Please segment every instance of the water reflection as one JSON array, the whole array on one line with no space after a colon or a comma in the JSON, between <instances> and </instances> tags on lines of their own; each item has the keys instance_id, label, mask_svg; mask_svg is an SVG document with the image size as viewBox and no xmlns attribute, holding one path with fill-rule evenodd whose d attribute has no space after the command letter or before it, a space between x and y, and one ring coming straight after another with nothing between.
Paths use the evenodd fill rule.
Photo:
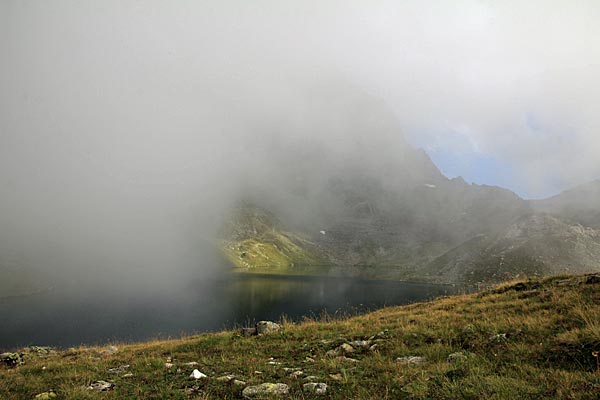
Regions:
<instances>
[{"instance_id":1,"label":"water reflection","mask_svg":"<svg viewBox=\"0 0 600 400\"><path fill-rule=\"evenodd\" d=\"M319 315L325 311L330 314L344 314L391 305L405 304L451 293L453 289L447 286L356 280L344 278L320 278L236 275L220 277L216 279L191 281L186 289L167 292L158 292L149 290L145 293L109 292L105 289L80 291L60 290L33 296L0 300L0 317L2 324L0 331L0 349L36 344L66 347L81 344L104 343L110 341L131 341L178 336L197 332L219 330L263 319L275 320L284 315L297 320L308 315Z\"/></svg>"}]
</instances>

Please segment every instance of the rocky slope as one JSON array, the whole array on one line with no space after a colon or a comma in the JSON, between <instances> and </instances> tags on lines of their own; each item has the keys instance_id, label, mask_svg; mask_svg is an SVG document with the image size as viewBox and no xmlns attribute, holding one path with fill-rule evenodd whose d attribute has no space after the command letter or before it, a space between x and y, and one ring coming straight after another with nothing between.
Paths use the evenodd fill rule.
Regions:
<instances>
[{"instance_id":1,"label":"rocky slope","mask_svg":"<svg viewBox=\"0 0 600 400\"><path fill-rule=\"evenodd\" d=\"M554 215L582 225L600 229L600 180L596 180L587 184L581 185L545 200L532 201L533 207L538 211L543 212L547 212Z\"/></svg>"},{"instance_id":2,"label":"rocky slope","mask_svg":"<svg viewBox=\"0 0 600 400\"><path fill-rule=\"evenodd\" d=\"M419 271L431 280L474 283L480 282L499 281L519 276L543 276L555 274L581 272L600 269L600 231L577 224L571 224L548 214L531 214L518 219L507 228L493 236L480 235L471 239L441 256Z\"/></svg>"}]
</instances>

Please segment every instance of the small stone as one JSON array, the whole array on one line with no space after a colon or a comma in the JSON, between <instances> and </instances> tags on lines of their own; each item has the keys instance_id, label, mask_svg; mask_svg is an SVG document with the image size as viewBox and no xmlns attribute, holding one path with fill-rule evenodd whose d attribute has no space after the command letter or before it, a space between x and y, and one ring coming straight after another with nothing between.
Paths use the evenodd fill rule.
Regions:
<instances>
[{"instance_id":1,"label":"small stone","mask_svg":"<svg viewBox=\"0 0 600 400\"><path fill-rule=\"evenodd\" d=\"M131 365L123 365L115 368L111 368L106 372L111 373L119 374L124 372L131 367L129 366Z\"/></svg>"},{"instance_id":2,"label":"small stone","mask_svg":"<svg viewBox=\"0 0 600 400\"><path fill-rule=\"evenodd\" d=\"M199 393L200 387L198 386L192 386L194 387L187 388L185 391L186 394L189 395L194 395Z\"/></svg>"},{"instance_id":3,"label":"small stone","mask_svg":"<svg viewBox=\"0 0 600 400\"><path fill-rule=\"evenodd\" d=\"M289 376L290 378L297 379L304 374L303 371L294 371L296 372L292 372Z\"/></svg>"},{"instance_id":4,"label":"small stone","mask_svg":"<svg viewBox=\"0 0 600 400\"><path fill-rule=\"evenodd\" d=\"M124 378L132 377L133 375L133 373L127 373L121 376Z\"/></svg>"},{"instance_id":5,"label":"small stone","mask_svg":"<svg viewBox=\"0 0 600 400\"><path fill-rule=\"evenodd\" d=\"M342 374L338 373L334 374L330 374L329 376L334 380L338 381L343 379L343 378Z\"/></svg>"},{"instance_id":6,"label":"small stone","mask_svg":"<svg viewBox=\"0 0 600 400\"><path fill-rule=\"evenodd\" d=\"M189 362L184 364L186 366L193 367L199 365L199 363L194 361L193 362Z\"/></svg>"},{"instance_id":7,"label":"small stone","mask_svg":"<svg viewBox=\"0 0 600 400\"><path fill-rule=\"evenodd\" d=\"M203 374L203 373L196 369L195 368L189 377L197 380L198 379L207 378L207 375Z\"/></svg>"},{"instance_id":8,"label":"small stone","mask_svg":"<svg viewBox=\"0 0 600 400\"><path fill-rule=\"evenodd\" d=\"M385 331L381 331L369 338L369 340L371 340L384 339L387 335L388 331L387 330Z\"/></svg>"},{"instance_id":9,"label":"small stone","mask_svg":"<svg viewBox=\"0 0 600 400\"><path fill-rule=\"evenodd\" d=\"M268 334L269 333L277 331L281 328L280 325L275 323L271 321L259 321L256 325L256 330L258 335Z\"/></svg>"},{"instance_id":10,"label":"small stone","mask_svg":"<svg viewBox=\"0 0 600 400\"><path fill-rule=\"evenodd\" d=\"M308 393L312 393L318 395L325 395L327 390L327 384L323 383L319 383L312 382L308 383L303 384L303 391Z\"/></svg>"},{"instance_id":11,"label":"small stone","mask_svg":"<svg viewBox=\"0 0 600 400\"><path fill-rule=\"evenodd\" d=\"M40 356L56 353L56 352L52 347L46 346L31 346L27 348L27 351L31 353L35 353Z\"/></svg>"},{"instance_id":12,"label":"small stone","mask_svg":"<svg viewBox=\"0 0 600 400\"><path fill-rule=\"evenodd\" d=\"M340 348L345 354L349 354L354 352L356 350L350 345L351 344L345 343L341 345Z\"/></svg>"},{"instance_id":13,"label":"small stone","mask_svg":"<svg viewBox=\"0 0 600 400\"><path fill-rule=\"evenodd\" d=\"M281 383L264 383L259 385L246 387L242 392L242 395L247 398L259 398L267 396L276 395L286 395L289 393L289 389L288 385Z\"/></svg>"},{"instance_id":14,"label":"small stone","mask_svg":"<svg viewBox=\"0 0 600 400\"><path fill-rule=\"evenodd\" d=\"M236 386L244 386L247 384L245 383L247 382L243 381L237 379L234 379L231 383Z\"/></svg>"},{"instance_id":15,"label":"small stone","mask_svg":"<svg viewBox=\"0 0 600 400\"><path fill-rule=\"evenodd\" d=\"M263 372L261 371L254 371L255 374L263 374Z\"/></svg>"},{"instance_id":16,"label":"small stone","mask_svg":"<svg viewBox=\"0 0 600 400\"><path fill-rule=\"evenodd\" d=\"M596 284L600 283L600 275L598 274L594 274L596 275L591 275L586 278L585 283L586 284Z\"/></svg>"},{"instance_id":17,"label":"small stone","mask_svg":"<svg viewBox=\"0 0 600 400\"><path fill-rule=\"evenodd\" d=\"M116 385L113 383L101 380L92 383L88 388L88 390L104 391L108 391L113 390Z\"/></svg>"},{"instance_id":18,"label":"small stone","mask_svg":"<svg viewBox=\"0 0 600 400\"><path fill-rule=\"evenodd\" d=\"M463 361L467 359L467 356L461 352L457 352L450 354L447 358L447 362L452 363Z\"/></svg>"},{"instance_id":19,"label":"small stone","mask_svg":"<svg viewBox=\"0 0 600 400\"><path fill-rule=\"evenodd\" d=\"M413 365L426 363L427 360L423 357L417 356L407 356L403 357L400 357L395 360L396 363L404 365Z\"/></svg>"},{"instance_id":20,"label":"small stone","mask_svg":"<svg viewBox=\"0 0 600 400\"><path fill-rule=\"evenodd\" d=\"M310 357L306 357L304 361L304 362L309 363L314 363L315 361L316 360Z\"/></svg>"},{"instance_id":21,"label":"small stone","mask_svg":"<svg viewBox=\"0 0 600 400\"><path fill-rule=\"evenodd\" d=\"M100 354L105 355L111 355L117 353L119 349L116 346L112 345L100 351Z\"/></svg>"},{"instance_id":22,"label":"small stone","mask_svg":"<svg viewBox=\"0 0 600 400\"><path fill-rule=\"evenodd\" d=\"M218 381L221 382L230 382L234 380L235 378L235 376L233 375L223 375L225 376L221 376L215 379Z\"/></svg>"},{"instance_id":23,"label":"small stone","mask_svg":"<svg viewBox=\"0 0 600 400\"><path fill-rule=\"evenodd\" d=\"M492 341L503 341L507 340L507 335L506 333L502 333L500 334L496 334L489 337L489 340Z\"/></svg>"},{"instance_id":24,"label":"small stone","mask_svg":"<svg viewBox=\"0 0 600 400\"><path fill-rule=\"evenodd\" d=\"M313 375L311 375L304 377L303 381L311 382L315 381L319 379L318 377Z\"/></svg>"},{"instance_id":25,"label":"small stone","mask_svg":"<svg viewBox=\"0 0 600 400\"><path fill-rule=\"evenodd\" d=\"M343 356L340 356L335 359L342 362L346 362L357 363L360 361L356 359Z\"/></svg>"},{"instance_id":26,"label":"small stone","mask_svg":"<svg viewBox=\"0 0 600 400\"><path fill-rule=\"evenodd\" d=\"M175 365L169 362L165 363L164 365L166 369L170 369Z\"/></svg>"},{"instance_id":27,"label":"small stone","mask_svg":"<svg viewBox=\"0 0 600 400\"><path fill-rule=\"evenodd\" d=\"M348 344L355 348L367 348L370 346L371 342L366 340L356 340L358 341L353 341Z\"/></svg>"},{"instance_id":28,"label":"small stone","mask_svg":"<svg viewBox=\"0 0 600 400\"><path fill-rule=\"evenodd\" d=\"M257 331L256 327L252 327L254 328L241 328L241 329L240 333L244 336L254 336L258 334Z\"/></svg>"},{"instance_id":29,"label":"small stone","mask_svg":"<svg viewBox=\"0 0 600 400\"><path fill-rule=\"evenodd\" d=\"M51 392L44 392L36 395L35 398L35 399L40 400L49 400L53 398L56 398L57 396L54 392L50 391Z\"/></svg>"},{"instance_id":30,"label":"small stone","mask_svg":"<svg viewBox=\"0 0 600 400\"><path fill-rule=\"evenodd\" d=\"M338 348L327 351L326 354L327 357L336 357L340 355L341 351L341 350L338 346Z\"/></svg>"}]
</instances>

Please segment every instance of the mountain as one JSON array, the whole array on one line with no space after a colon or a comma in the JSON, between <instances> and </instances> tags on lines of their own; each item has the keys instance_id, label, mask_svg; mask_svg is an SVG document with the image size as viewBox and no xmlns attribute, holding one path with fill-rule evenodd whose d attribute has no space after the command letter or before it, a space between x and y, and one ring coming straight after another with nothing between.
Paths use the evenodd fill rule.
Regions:
<instances>
[{"instance_id":1,"label":"mountain","mask_svg":"<svg viewBox=\"0 0 600 400\"><path fill-rule=\"evenodd\" d=\"M333 86L329 84L316 90L310 102L302 107L302 116L291 124L296 131L312 134L273 136L268 149L248 148L260 169L248 167L249 172L233 197L243 200L231 212L220 235L222 253L237 267L249 271L296 273L311 265L310 272L387 279L403 279L466 283L497 281L520 275L543 275L565 271L599 271L598 233L600 226L600 181L595 182L543 201L526 201L511 191L495 186L469 184L461 178L449 179L442 174L424 150L412 148L398 131L395 119L379 102L343 84Z\"/></svg>"},{"instance_id":2,"label":"mountain","mask_svg":"<svg viewBox=\"0 0 600 400\"><path fill-rule=\"evenodd\" d=\"M600 180L596 180L587 184L581 185L545 200L532 201L531 203L536 210L549 213L579 224L597 229L600 229Z\"/></svg>"},{"instance_id":3,"label":"mountain","mask_svg":"<svg viewBox=\"0 0 600 400\"><path fill-rule=\"evenodd\" d=\"M283 180L276 190L249 197L232 212L220 235L222 253L236 266L247 271L273 273L301 273L346 275L380 279L400 279L452 283L468 283L495 282L522 276L542 276L559 273L576 273L600 270L600 252L599 207L594 208L594 198L600 194L598 181L544 201L527 201L508 190L493 186L468 184L461 178L449 179L443 176L423 150L404 149L403 157L363 166L356 162L335 167L314 157L304 157L293 163L300 167ZM320 171L316 181L297 171ZM303 166L303 160L311 166Z\"/></svg>"}]
</instances>

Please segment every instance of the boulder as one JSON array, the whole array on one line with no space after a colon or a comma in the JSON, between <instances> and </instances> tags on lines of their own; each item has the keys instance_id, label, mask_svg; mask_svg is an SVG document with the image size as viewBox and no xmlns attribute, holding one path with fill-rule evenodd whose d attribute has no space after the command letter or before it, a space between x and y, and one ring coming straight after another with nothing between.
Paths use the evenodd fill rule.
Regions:
<instances>
[{"instance_id":1,"label":"boulder","mask_svg":"<svg viewBox=\"0 0 600 400\"><path fill-rule=\"evenodd\" d=\"M24 354L22 353L14 353L8 352L6 353L1 353L0 356L0 364L2 364L6 365L10 367L14 367L19 365L24 364Z\"/></svg>"},{"instance_id":2,"label":"boulder","mask_svg":"<svg viewBox=\"0 0 600 400\"><path fill-rule=\"evenodd\" d=\"M271 396L287 395L289 393L289 389L288 385L281 383L264 383L259 385L246 387L242 392L242 396L246 398L263 398Z\"/></svg>"},{"instance_id":3,"label":"boulder","mask_svg":"<svg viewBox=\"0 0 600 400\"><path fill-rule=\"evenodd\" d=\"M277 331L281 328L280 325L275 323L271 321L259 321L256 325L256 330L258 335L266 334Z\"/></svg>"}]
</instances>

